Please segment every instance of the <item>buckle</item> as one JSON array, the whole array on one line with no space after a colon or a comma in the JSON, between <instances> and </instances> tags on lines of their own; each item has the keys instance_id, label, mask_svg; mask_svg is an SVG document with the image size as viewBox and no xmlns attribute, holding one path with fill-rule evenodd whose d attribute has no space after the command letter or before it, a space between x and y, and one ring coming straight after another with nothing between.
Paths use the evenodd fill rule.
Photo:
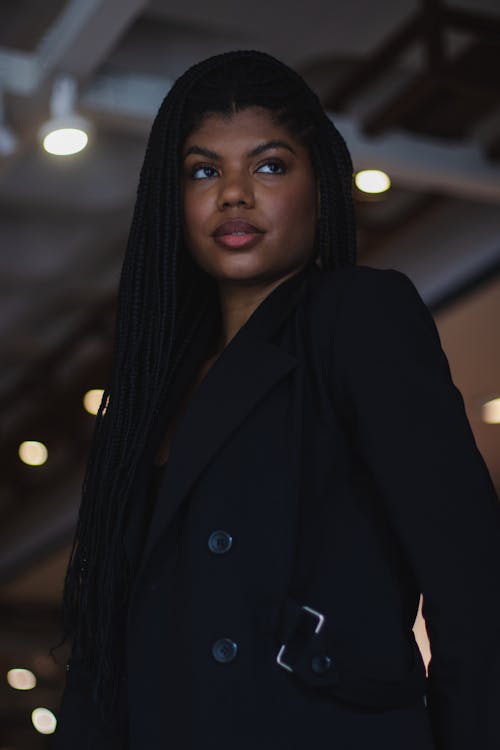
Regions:
<instances>
[{"instance_id":1,"label":"buckle","mask_svg":"<svg viewBox=\"0 0 500 750\"><path fill-rule=\"evenodd\" d=\"M319 619L318 620L313 633L317 634L321 629L325 620L325 615L322 614L306 605L302 605L301 609L302 609L315 616ZM278 665L287 670L293 672L292 667L284 661L283 661L282 657L286 647L286 643L283 643L280 648L277 655L276 661Z\"/></svg>"}]
</instances>

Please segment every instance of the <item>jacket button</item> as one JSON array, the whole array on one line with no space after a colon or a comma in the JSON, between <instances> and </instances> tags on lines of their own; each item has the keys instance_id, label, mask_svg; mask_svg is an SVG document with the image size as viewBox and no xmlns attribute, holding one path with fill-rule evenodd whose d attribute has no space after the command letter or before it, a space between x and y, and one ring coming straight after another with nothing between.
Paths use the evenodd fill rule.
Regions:
<instances>
[{"instance_id":1,"label":"jacket button","mask_svg":"<svg viewBox=\"0 0 500 750\"><path fill-rule=\"evenodd\" d=\"M331 658L326 655L314 655L311 662L311 667L314 672L318 674L322 674L326 672L330 668L331 662Z\"/></svg>"},{"instance_id":2,"label":"jacket button","mask_svg":"<svg viewBox=\"0 0 500 750\"><path fill-rule=\"evenodd\" d=\"M230 534L225 531L221 530L216 530L210 534L208 542L208 546L211 552L218 554L226 553L230 548L232 544L232 538Z\"/></svg>"},{"instance_id":3,"label":"jacket button","mask_svg":"<svg viewBox=\"0 0 500 750\"><path fill-rule=\"evenodd\" d=\"M229 638L220 638L212 645L212 654L215 660L222 663L230 662L235 658L237 651L237 644Z\"/></svg>"}]
</instances>

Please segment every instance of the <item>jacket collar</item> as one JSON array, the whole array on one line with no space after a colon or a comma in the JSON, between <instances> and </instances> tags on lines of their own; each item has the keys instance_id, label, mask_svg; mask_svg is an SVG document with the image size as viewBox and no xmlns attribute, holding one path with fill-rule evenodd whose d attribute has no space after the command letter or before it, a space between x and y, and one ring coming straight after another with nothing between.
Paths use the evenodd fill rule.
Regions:
<instances>
[{"instance_id":1,"label":"jacket collar","mask_svg":"<svg viewBox=\"0 0 500 750\"><path fill-rule=\"evenodd\" d=\"M141 570L159 542L180 506L203 471L247 415L275 384L296 367L297 359L270 340L304 296L308 280L321 272L313 260L300 271L277 286L259 305L222 352L192 396L187 408L178 423L170 448L167 468L162 477L142 556ZM165 405L156 421L143 460L143 477L141 491L145 491L155 448L185 382L191 382L207 350L207 344L213 331L213 320L208 317L201 322L198 332L183 359Z\"/></svg>"}]
</instances>

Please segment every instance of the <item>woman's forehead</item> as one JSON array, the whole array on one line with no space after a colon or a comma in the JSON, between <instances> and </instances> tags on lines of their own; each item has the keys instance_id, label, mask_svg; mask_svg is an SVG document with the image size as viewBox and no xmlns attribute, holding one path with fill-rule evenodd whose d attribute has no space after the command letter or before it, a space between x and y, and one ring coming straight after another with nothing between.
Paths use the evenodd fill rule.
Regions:
<instances>
[{"instance_id":1,"label":"woman's forehead","mask_svg":"<svg viewBox=\"0 0 500 750\"><path fill-rule=\"evenodd\" d=\"M226 145L239 143L243 146L254 141L269 140L287 142L295 148L300 148L300 144L284 125L277 123L273 112L262 107L249 107L230 114L216 113L207 113L200 122L196 128L192 130L185 140L185 150L191 145L203 142L219 143L219 147Z\"/></svg>"}]
</instances>

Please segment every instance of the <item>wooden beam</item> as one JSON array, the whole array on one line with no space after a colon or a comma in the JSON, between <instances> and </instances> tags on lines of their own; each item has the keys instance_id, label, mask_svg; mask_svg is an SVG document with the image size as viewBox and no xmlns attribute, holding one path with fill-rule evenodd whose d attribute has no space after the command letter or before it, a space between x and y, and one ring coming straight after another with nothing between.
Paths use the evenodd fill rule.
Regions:
<instances>
[{"instance_id":1,"label":"wooden beam","mask_svg":"<svg viewBox=\"0 0 500 750\"><path fill-rule=\"evenodd\" d=\"M355 69L339 87L325 97L325 109L332 111L338 111L344 108L347 103L387 70L388 66L393 63L406 49L408 45L416 40L421 30L422 19L419 14L408 22L391 37L387 40L381 48L362 62L357 65Z\"/></svg>"},{"instance_id":2,"label":"wooden beam","mask_svg":"<svg viewBox=\"0 0 500 750\"><path fill-rule=\"evenodd\" d=\"M363 132L368 135L374 135L379 134L384 130L392 127L396 128L400 126L400 120L419 106L419 102L436 89L441 88L456 92L462 96L468 96L481 97L488 100L494 100L497 95L497 88L492 84L488 84L480 81L468 80L454 75L451 67L449 73L435 76L429 73L416 78L404 89L383 104L379 109L365 117L362 126Z\"/></svg>"},{"instance_id":3,"label":"wooden beam","mask_svg":"<svg viewBox=\"0 0 500 750\"><path fill-rule=\"evenodd\" d=\"M400 119L404 117L418 105L419 101L426 97L432 90L435 85L435 80L428 73L417 77L402 91L397 94L376 111L364 119L362 126L362 130L365 135L376 135L383 131L399 124Z\"/></svg>"},{"instance_id":4,"label":"wooden beam","mask_svg":"<svg viewBox=\"0 0 500 750\"><path fill-rule=\"evenodd\" d=\"M443 12L445 24L447 28L454 30L462 31L469 34L475 35L484 41L491 41L500 45L500 18L497 16L468 11L455 8L445 8Z\"/></svg>"},{"instance_id":5,"label":"wooden beam","mask_svg":"<svg viewBox=\"0 0 500 750\"><path fill-rule=\"evenodd\" d=\"M456 9L451 9L442 5L440 0L421 0L422 9L386 41L378 50L356 66L352 73L336 88L325 97L325 109L335 112L344 109L351 99L358 95L379 77L384 74L400 55L405 52L410 44L420 40L425 46L427 53L427 70L437 73L443 70L445 63L443 38L446 31L452 29L462 31L478 37L482 40L500 43L500 19L495 16Z\"/></svg>"},{"instance_id":6,"label":"wooden beam","mask_svg":"<svg viewBox=\"0 0 500 750\"><path fill-rule=\"evenodd\" d=\"M427 68L429 72L439 72L445 63L444 44L444 18L441 0L421 0L422 8L421 12L422 16L422 40L426 53Z\"/></svg>"}]
</instances>

